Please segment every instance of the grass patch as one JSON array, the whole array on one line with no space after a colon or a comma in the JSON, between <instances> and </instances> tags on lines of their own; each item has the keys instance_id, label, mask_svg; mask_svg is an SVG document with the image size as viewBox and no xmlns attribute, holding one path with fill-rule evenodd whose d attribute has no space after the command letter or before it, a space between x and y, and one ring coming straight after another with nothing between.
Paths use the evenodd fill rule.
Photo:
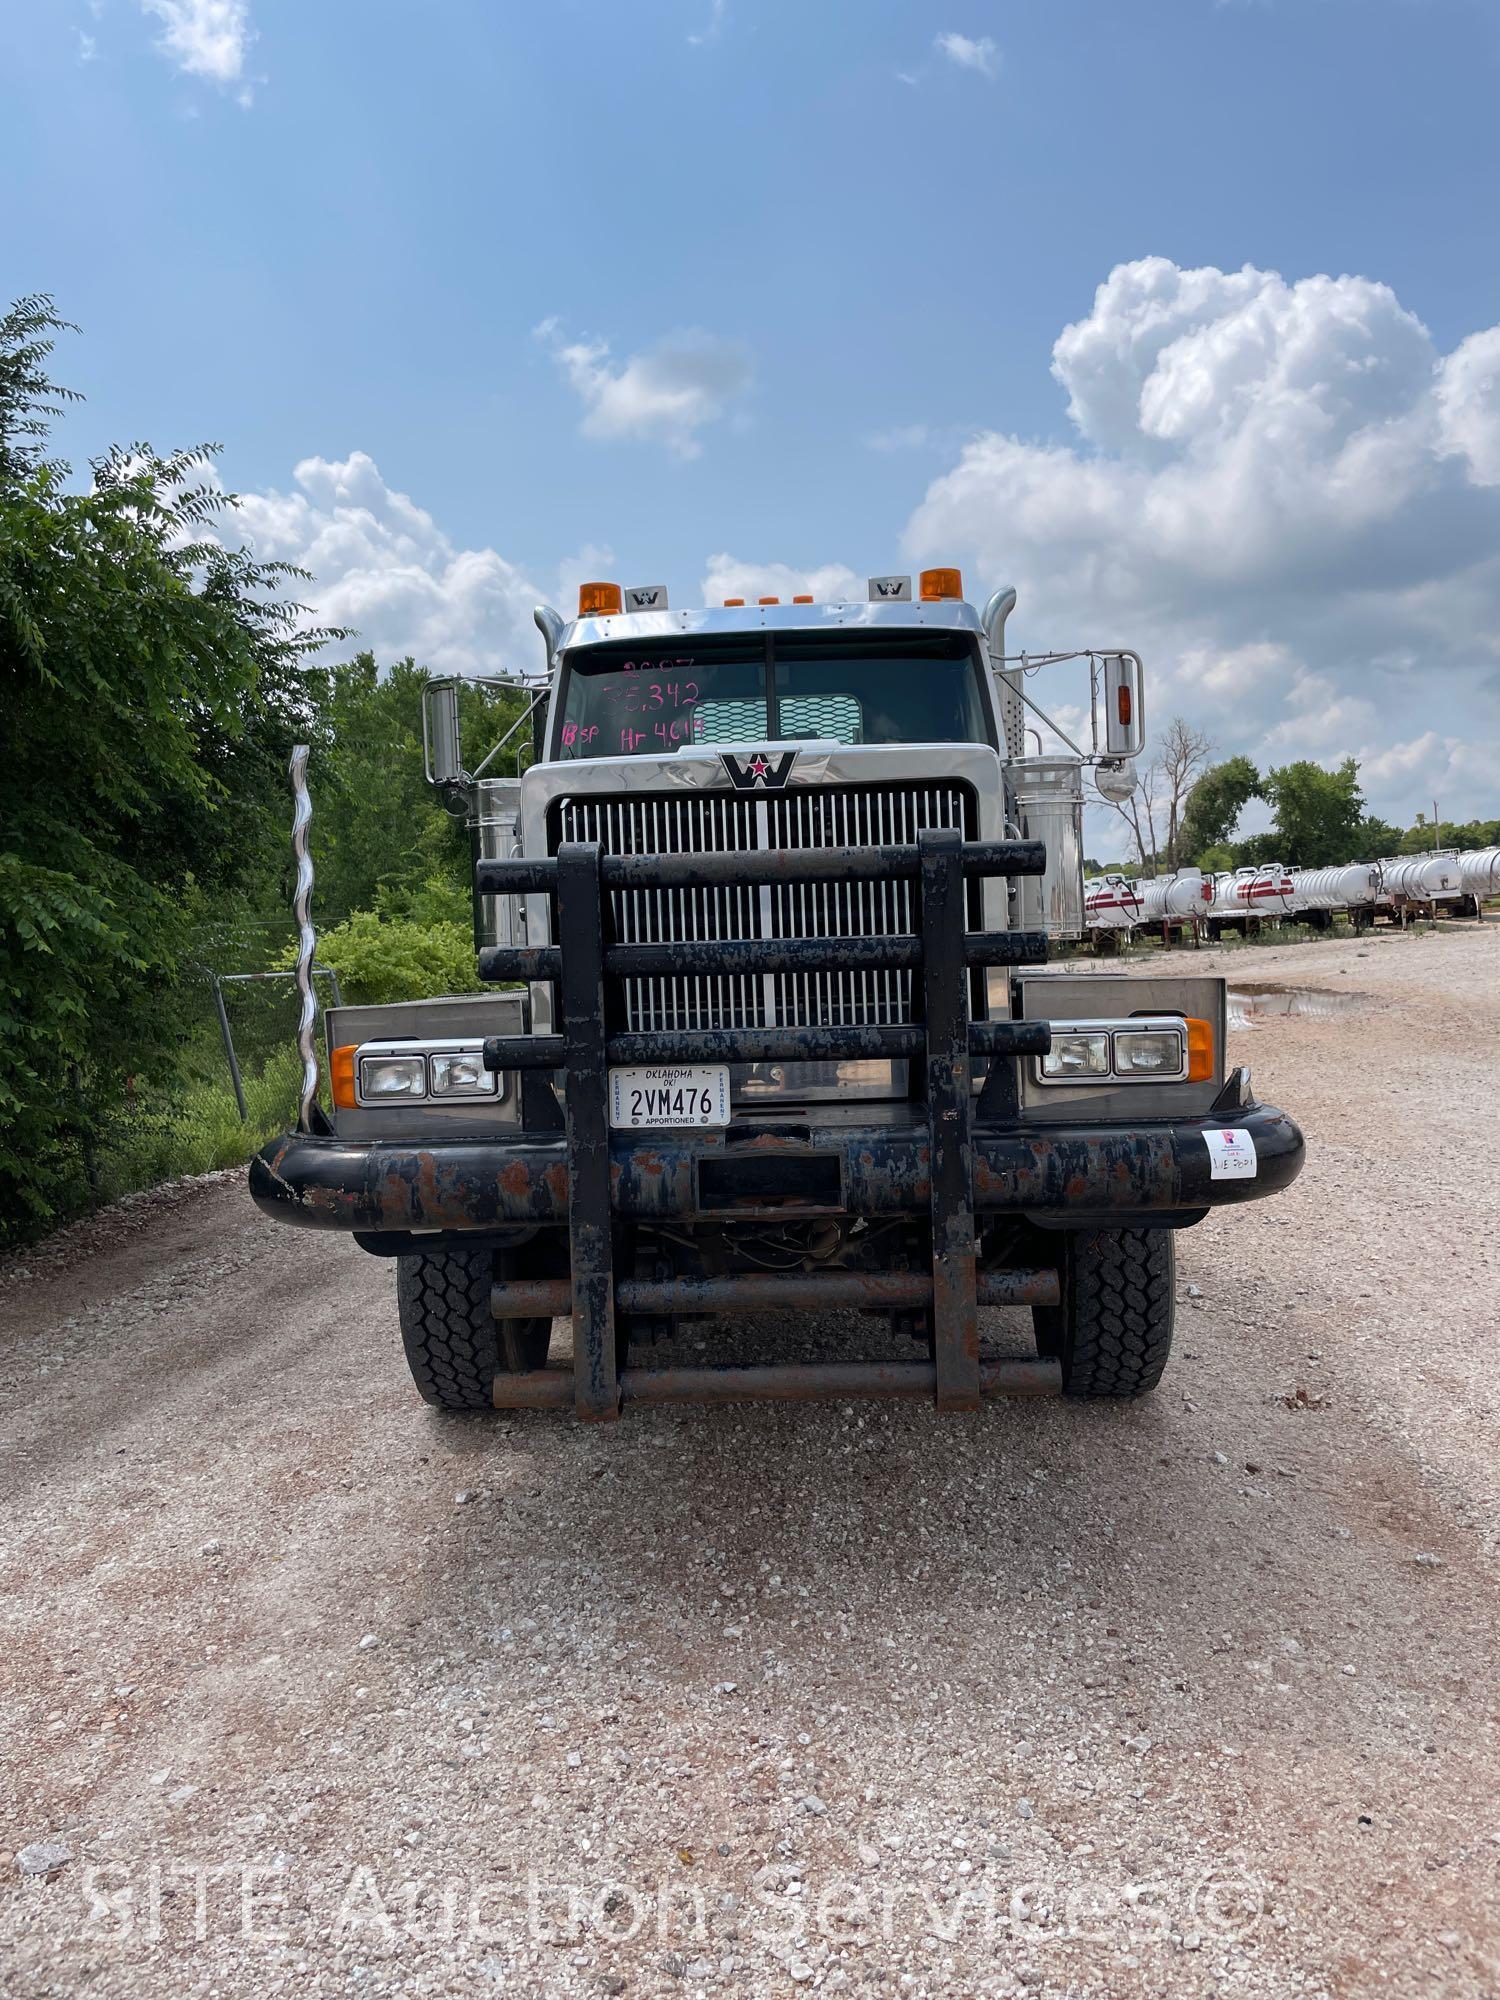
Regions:
<instances>
[{"instance_id":1,"label":"grass patch","mask_svg":"<svg viewBox=\"0 0 1500 2000\"><path fill-rule=\"evenodd\" d=\"M273 1052L258 1068L242 1074L249 1119L241 1121L222 1050L193 1049L176 1077L138 1082L107 1122L94 1156L94 1200L106 1201L178 1176L207 1172L242 1163L268 1138L294 1123L300 1094L301 1064L294 1046Z\"/></svg>"}]
</instances>

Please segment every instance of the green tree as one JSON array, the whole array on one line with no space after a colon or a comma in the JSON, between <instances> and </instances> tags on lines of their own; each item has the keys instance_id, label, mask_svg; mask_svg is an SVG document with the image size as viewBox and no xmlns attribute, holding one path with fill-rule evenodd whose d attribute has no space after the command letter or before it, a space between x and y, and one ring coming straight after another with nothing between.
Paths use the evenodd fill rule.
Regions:
<instances>
[{"instance_id":1,"label":"green tree","mask_svg":"<svg viewBox=\"0 0 1500 2000\"><path fill-rule=\"evenodd\" d=\"M1418 854L1429 853L1440 844L1438 828L1427 821L1425 815L1419 812L1413 826L1399 836L1398 845L1391 851L1402 854Z\"/></svg>"},{"instance_id":2,"label":"green tree","mask_svg":"<svg viewBox=\"0 0 1500 2000\"><path fill-rule=\"evenodd\" d=\"M1355 759L1347 758L1332 772L1310 760L1299 760L1268 773L1261 789L1274 810L1276 852L1270 857L1294 866L1307 868L1338 864L1361 858L1358 849L1365 812Z\"/></svg>"},{"instance_id":3,"label":"green tree","mask_svg":"<svg viewBox=\"0 0 1500 2000\"><path fill-rule=\"evenodd\" d=\"M278 593L297 572L226 547L220 535L232 504L209 475L210 448L162 456L140 444L93 461L88 491L69 491L67 468L46 457L47 426L62 397L45 370L61 322L47 297L21 299L0 321L0 752L7 777L0 800L0 1235L23 1233L77 1199L77 1161L90 1161L103 1106L118 1099L129 1076L165 1059L180 1036L184 991L206 939L222 932L264 887L286 842L285 759L308 719L299 665L322 639Z\"/></svg>"},{"instance_id":4,"label":"green tree","mask_svg":"<svg viewBox=\"0 0 1500 2000\"><path fill-rule=\"evenodd\" d=\"M1374 816L1366 815L1360 822L1357 830L1355 852L1350 858L1356 860L1375 860L1396 854L1400 849L1402 834L1400 829Z\"/></svg>"},{"instance_id":5,"label":"green tree","mask_svg":"<svg viewBox=\"0 0 1500 2000\"><path fill-rule=\"evenodd\" d=\"M1256 834L1230 844L1233 867L1256 866L1284 859L1282 837L1274 830Z\"/></svg>"},{"instance_id":6,"label":"green tree","mask_svg":"<svg viewBox=\"0 0 1500 2000\"><path fill-rule=\"evenodd\" d=\"M307 676L309 699L317 715L317 754L309 774L314 806L311 845L316 877L315 912L319 925L337 924L357 911L379 908L386 916L398 915L403 895L422 893L435 879L450 882L468 904L473 860L466 826L443 811L424 779L421 696L431 676L408 656L382 674L372 653L364 650L348 662L315 670ZM460 693L465 755L473 764L523 716L528 698L519 690L488 690L466 686ZM522 726L490 773L498 775L515 770L515 752L528 734Z\"/></svg>"},{"instance_id":7,"label":"green tree","mask_svg":"<svg viewBox=\"0 0 1500 2000\"><path fill-rule=\"evenodd\" d=\"M1203 853L1228 844L1245 804L1261 790L1259 773L1249 759L1239 754L1209 768L1188 793L1182 815L1178 852L1204 867Z\"/></svg>"},{"instance_id":8,"label":"green tree","mask_svg":"<svg viewBox=\"0 0 1500 2000\"><path fill-rule=\"evenodd\" d=\"M1385 830L1392 843L1383 852L1409 854L1428 853L1438 849L1464 852L1500 844L1500 822L1475 820L1465 823L1429 821L1424 813L1418 812L1413 826L1403 833L1390 827Z\"/></svg>"}]
</instances>

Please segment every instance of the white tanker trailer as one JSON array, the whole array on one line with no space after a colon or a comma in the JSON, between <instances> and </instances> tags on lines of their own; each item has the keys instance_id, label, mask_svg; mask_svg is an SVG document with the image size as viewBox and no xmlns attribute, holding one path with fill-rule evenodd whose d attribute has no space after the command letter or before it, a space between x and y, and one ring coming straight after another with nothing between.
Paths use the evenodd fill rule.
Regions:
<instances>
[{"instance_id":1,"label":"white tanker trailer","mask_svg":"<svg viewBox=\"0 0 1500 2000\"><path fill-rule=\"evenodd\" d=\"M1478 915L1483 901L1486 897L1500 895L1500 845L1458 854L1456 858L1464 896L1472 914Z\"/></svg>"},{"instance_id":2,"label":"white tanker trailer","mask_svg":"<svg viewBox=\"0 0 1500 2000\"><path fill-rule=\"evenodd\" d=\"M1121 940L1140 922L1143 903L1138 885L1123 875L1113 874L1084 880L1084 919L1086 930L1108 949L1115 949Z\"/></svg>"},{"instance_id":3,"label":"white tanker trailer","mask_svg":"<svg viewBox=\"0 0 1500 2000\"><path fill-rule=\"evenodd\" d=\"M1437 903L1456 900L1466 894L1456 855L1427 855L1405 858L1395 857L1384 859L1379 864L1380 879L1376 905L1394 918L1403 918L1408 910L1434 907Z\"/></svg>"},{"instance_id":4,"label":"white tanker trailer","mask_svg":"<svg viewBox=\"0 0 1500 2000\"><path fill-rule=\"evenodd\" d=\"M1330 929L1334 913L1341 910L1349 912L1357 926L1372 922L1380 887L1380 868L1374 864L1358 863L1310 869L1291 869L1295 914L1316 929Z\"/></svg>"},{"instance_id":5,"label":"white tanker trailer","mask_svg":"<svg viewBox=\"0 0 1500 2000\"><path fill-rule=\"evenodd\" d=\"M1089 928L1102 929L1129 928L1140 919L1143 901L1139 885L1123 875L1114 874L1086 880L1084 885L1085 918Z\"/></svg>"},{"instance_id":6,"label":"white tanker trailer","mask_svg":"<svg viewBox=\"0 0 1500 2000\"><path fill-rule=\"evenodd\" d=\"M1291 870L1296 910L1334 910L1366 906L1376 902L1380 884L1380 869L1374 864L1351 864L1342 866Z\"/></svg>"},{"instance_id":7,"label":"white tanker trailer","mask_svg":"<svg viewBox=\"0 0 1500 2000\"><path fill-rule=\"evenodd\" d=\"M1230 873L1220 873L1213 878L1213 897L1207 907L1207 921L1210 938L1218 938L1225 928L1239 928L1247 934L1252 923L1275 921L1293 914L1296 906L1291 873L1280 863L1244 867Z\"/></svg>"},{"instance_id":8,"label":"white tanker trailer","mask_svg":"<svg viewBox=\"0 0 1500 2000\"><path fill-rule=\"evenodd\" d=\"M1141 924L1177 927L1205 916L1213 894L1212 880L1196 868L1180 870L1172 875L1153 878L1138 884L1142 902Z\"/></svg>"}]
</instances>

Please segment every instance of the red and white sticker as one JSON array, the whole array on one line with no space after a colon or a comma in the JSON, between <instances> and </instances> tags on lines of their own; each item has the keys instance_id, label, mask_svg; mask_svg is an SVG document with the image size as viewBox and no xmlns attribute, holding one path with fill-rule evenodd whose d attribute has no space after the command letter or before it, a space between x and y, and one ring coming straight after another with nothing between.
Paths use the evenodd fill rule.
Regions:
<instances>
[{"instance_id":1,"label":"red and white sticker","mask_svg":"<svg viewBox=\"0 0 1500 2000\"><path fill-rule=\"evenodd\" d=\"M1257 1172L1257 1160L1252 1135L1247 1129L1206 1129L1204 1136L1209 1154L1211 1179L1255 1178Z\"/></svg>"}]
</instances>

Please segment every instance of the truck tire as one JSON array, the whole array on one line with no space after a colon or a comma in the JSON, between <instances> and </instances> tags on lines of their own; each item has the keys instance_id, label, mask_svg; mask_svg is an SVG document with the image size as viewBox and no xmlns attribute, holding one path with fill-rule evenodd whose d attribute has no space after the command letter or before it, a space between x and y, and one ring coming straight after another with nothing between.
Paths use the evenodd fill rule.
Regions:
<instances>
[{"instance_id":1,"label":"truck tire","mask_svg":"<svg viewBox=\"0 0 1500 2000\"><path fill-rule=\"evenodd\" d=\"M490 1291L504 1256L490 1251L454 1251L398 1257L397 1296L403 1346L412 1377L425 1402L453 1410L492 1409L492 1379L499 1373L523 1372L544 1366L552 1327L549 1318L495 1320L490 1308Z\"/></svg>"},{"instance_id":2,"label":"truck tire","mask_svg":"<svg viewBox=\"0 0 1500 2000\"><path fill-rule=\"evenodd\" d=\"M1062 1254L1059 1263L1061 1304L1032 1309L1039 1355L1061 1361L1064 1395L1079 1399L1132 1399L1150 1392L1158 1383L1170 1352L1175 1312L1175 1249L1172 1230L1126 1229L1061 1235Z\"/></svg>"}]
</instances>

